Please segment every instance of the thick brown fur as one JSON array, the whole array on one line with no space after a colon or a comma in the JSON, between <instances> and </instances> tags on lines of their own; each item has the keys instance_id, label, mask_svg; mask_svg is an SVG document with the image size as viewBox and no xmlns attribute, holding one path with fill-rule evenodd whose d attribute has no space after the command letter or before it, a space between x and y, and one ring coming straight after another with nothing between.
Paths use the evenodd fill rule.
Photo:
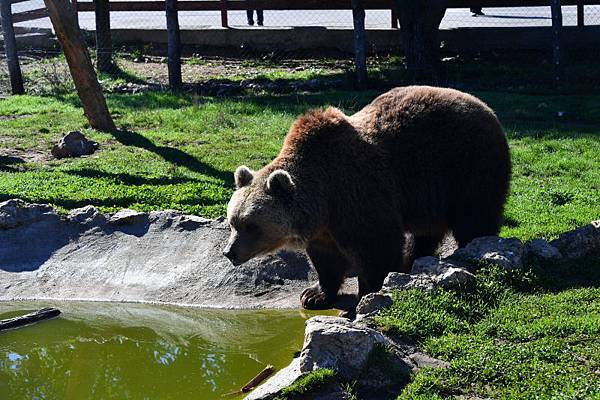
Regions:
<instances>
[{"instance_id":1,"label":"thick brown fur","mask_svg":"<svg viewBox=\"0 0 600 400\"><path fill-rule=\"evenodd\" d=\"M305 248L319 275L319 286L307 289L302 296L302 305L308 308L328 307L334 299L345 276L358 274L360 296L379 289L389 271L408 271L410 267L403 260L405 231L413 235L415 256L432 255L446 233L451 230L460 247L477 237L498 234L509 185L511 168L508 144L500 124L493 111L477 98L455 90L422 86L395 88L380 96L356 114L348 117L335 108L311 111L298 119L290 129L279 155L268 165L254 174L253 180L230 206L231 219L254 203L254 196L264 196L265 181L276 171L285 170L290 175L277 175L290 183L278 192L270 188L269 201L277 201L277 215L289 213L285 236L275 248L291 241ZM262 226L270 205L265 203L258 207L263 210ZM272 249L272 245L263 242L259 247Z\"/></svg>"}]
</instances>

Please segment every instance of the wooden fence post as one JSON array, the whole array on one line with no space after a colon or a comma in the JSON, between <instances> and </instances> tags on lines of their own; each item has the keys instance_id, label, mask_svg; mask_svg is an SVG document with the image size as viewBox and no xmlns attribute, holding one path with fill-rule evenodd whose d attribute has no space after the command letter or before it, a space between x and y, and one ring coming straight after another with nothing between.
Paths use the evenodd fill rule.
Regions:
<instances>
[{"instance_id":1,"label":"wooden fence post","mask_svg":"<svg viewBox=\"0 0 600 400\"><path fill-rule=\"evenodd\" d=\"M222 27L228 28L228 17L227 4L227 0L220 0L221 21Z\"/></svg>"},{"instance_id":2,"label":"wooden fence post","mask_svg":"<svg viewBox=\"0 0 600 400\"><path fill-rule=\"evenodd\" d=\"M562 30L563 24L561 6L561 0L551 0L552 27L553 33L553 54L554 76L554 86L558 88L561 86L564 74L562 63Z\"/></svg>"},{"instance_id":3,"label":"wooden fence post","mask_svg":"<svg viewBox=\"0 0 600 400\"><path fill-rule=\"evenodd\" d=\"M13 94L24 94L24 89L23 80L18 58L15 34L12 19L11 0L0 0L0 10L2 25L6 58L11 84L11 89Z\"/></svg>"},{"instance_id":4,"label":"wooden fence post","mask_svg":"<svg viewBox=\"0 0 600 400\"><path fill-rule=\"evenodd\" d=\"M584 1L580 0L577 3L577 25L578 27L582 27L585 25L584 6L583 2Z\"/></svg>"},{"instance_id":5,"label":"wooden fence post","mask_svg":"<svg viewBox=\"0 0 600 400\"><path fill-rule=\"evenodd\" d=\"M77 25L77 27L79 22L78 17L78 0L71 0L71 3Z\"/></svg>"},{"instance_id":6,"label":"wooden fence post","mask_svg":"<svg viewBox=\"0 0 600 400\"><path fill-rule=\"evenodd\" d=\"M80 31L71 5L68 0L44 0L45 4L58 39L65 56L86 116L92 128L109 132L117 130L111 117L100 85L96 75L82 35Z\"/></svg>"},{"instance_id":7,"label":"wooden fence post","mask_svg":"<svg viewBox=\"0 0 600 400\"><path fill-rule=\"evenodd\" d=\"M366 57L365 40L365 11L361 0L351 0L352 7L354 31L353 29L354 37L355 60L356 68L356 81L358 87L364 87L367 81Z\"/></svg>"},{"instance_id":8,"label":"wooden fence post","mask_svg":"<svg viewBox=\"0 0 600 400\"><path fill-rule=\"evenodd\" d=\"M112 43L110 25L110 15L109 0L95 0L96 41L97 68L101 72L111 72L113 66L112 61Z\"/></svg>"},{"instance_id":9,"label":"wooden fence post","mask_svg":"<svg viewBox=\"0 0 600 400\"><path fill-rule=\"evenodd\" d=\"M178 20L177 4L177 0L166 0L166 14L168 38L168 73L170 86L174 89L178 89L182 87L181 64L181 47L180 32Z\"/></svg>"}]
</instances>

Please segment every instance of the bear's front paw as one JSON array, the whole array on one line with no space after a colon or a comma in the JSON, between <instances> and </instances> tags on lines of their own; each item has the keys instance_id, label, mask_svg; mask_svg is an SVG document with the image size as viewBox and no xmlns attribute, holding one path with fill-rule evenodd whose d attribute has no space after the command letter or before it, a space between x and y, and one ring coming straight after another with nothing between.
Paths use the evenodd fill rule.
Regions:
<instances>
[{"instance_id":1,"label":"bear's front paw","mask_svg":"<svg viewBox=\"0 0 600 400\"><path fill-rule=\"evenodd\" d=\"M310 287L304 290L301 295L301 303L303 308L308 309L326 309L331 308L335 299L335 296L328 295L324 292L322 290L319 285L315 285L317 286Z\"/></svg>"}]
</instances>

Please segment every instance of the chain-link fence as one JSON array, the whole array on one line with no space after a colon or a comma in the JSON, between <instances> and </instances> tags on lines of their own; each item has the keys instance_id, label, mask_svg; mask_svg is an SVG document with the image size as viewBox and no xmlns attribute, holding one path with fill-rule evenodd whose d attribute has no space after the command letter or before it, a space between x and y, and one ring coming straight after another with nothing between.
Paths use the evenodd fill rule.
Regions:
<instances>
[{"instance_id":1,"label":"chain-link fence","mask_svg":"<svg viewBox=\"0 0 600 400\"><path fill-rule=\"evenodd\" d=\"M179 10L178 15L183 47L183 81L206 89L208 81L236 82L251 86L257 82L296 78L309 86L316 77L331 76L338 85L352 70L352 34L353 22L351 10L269 10L259 11L231 10L227 11L227 28L223 27L223 13L219 11L197 11ZM551 11L549 7L500 7L478 9L448 8L440 26L444 61L455 59L450 76L468 76L473 72L456 60L456 55L465 52L502 52L505 60L519 57L529 63L531 56L523 56L523 52L537 52L533 60L539 65L551 61ZM168 84L166 19L164 11L110 11L114 66L111 76L99 75L108 90L127 90L152 86L164 87ZM40 17L39 11L45 7L42 0L18 0L11 8L17 17L14 24L20 60L28 93L69 90L72 84L48 17ZM400 42L397 23L391 10L369 10L367 2L365 23L371 76L377 78L384 69L401 69ZM562 19L567 38L581 25L587 30L600 26L600 5L562 6ZM587 48L577 52L576 57L596 62L598 58L598 41L594 42L598 30L583 34L579 33L576 40L567 40L566 48ZM92 56L95 57L95 15L93 11L78 11L77 20L88 41ZM0 67L0 93L9 93L7 64L2 60ZM534 73L533 81L545 75Z\"/></svg>"}]
</instances>

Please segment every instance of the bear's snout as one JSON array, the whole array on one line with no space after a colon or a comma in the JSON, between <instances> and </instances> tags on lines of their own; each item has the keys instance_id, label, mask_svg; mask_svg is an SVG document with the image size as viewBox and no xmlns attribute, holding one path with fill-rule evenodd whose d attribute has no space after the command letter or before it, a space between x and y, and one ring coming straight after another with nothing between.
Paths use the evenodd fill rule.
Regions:
<instances>
[{"instance_id":1,"label":"bear's snout","mask_svg":"<svg viewBox=\"0 0 600 400\"><path fill-rule=\"evenodd\" d=\"M238 258L236 252L232 250L230 246L229 246L224 249L222 253L225 257L229 259L234 266L237 266L243 263L236 258Z\"/></svg>"}]
</instances>

